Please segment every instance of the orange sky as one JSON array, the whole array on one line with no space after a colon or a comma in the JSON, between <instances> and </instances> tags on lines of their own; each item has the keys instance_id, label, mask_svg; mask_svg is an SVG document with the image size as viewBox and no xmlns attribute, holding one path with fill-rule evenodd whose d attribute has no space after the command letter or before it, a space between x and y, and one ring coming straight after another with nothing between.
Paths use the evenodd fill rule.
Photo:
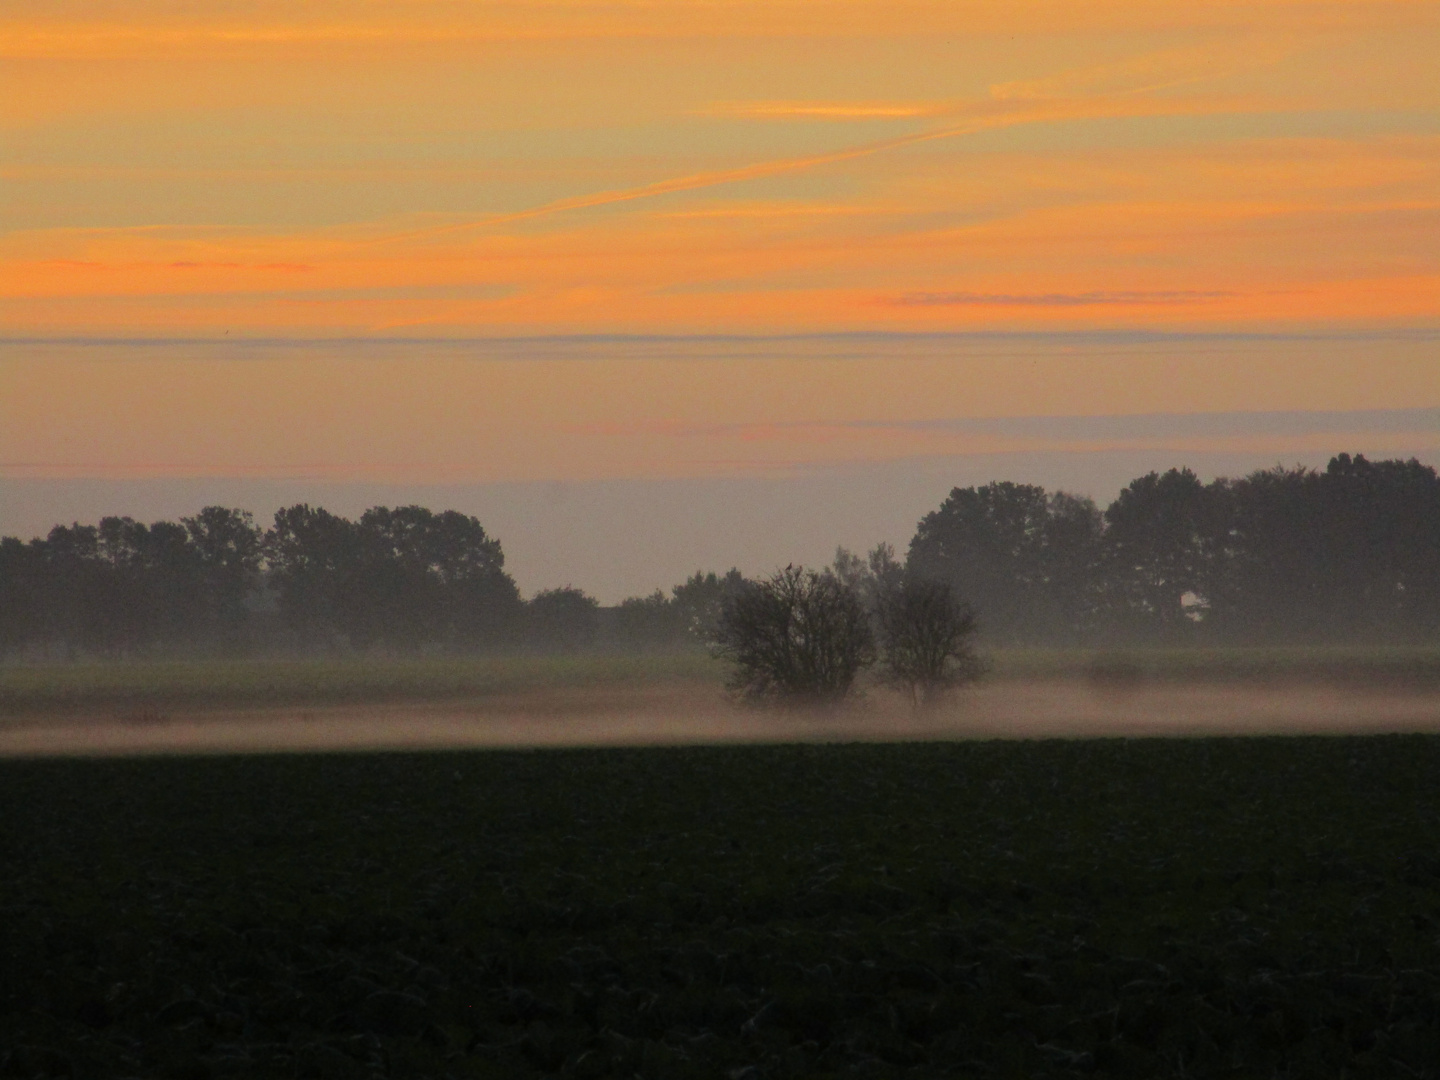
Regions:
<instances>
[{"instance_id":1,"label":"orange sky","mask_svg":"<svg viewBox=\"0 0 1440 1080\"><path fill-rule=\"evenodd\" d=\"M211 3L0 0L0 439L0 476L305 475L492 481L752 473L826 463L1047 448L1064 453L1095 442L925 426L957 417L1440 407L1440 3L1374 0L1219 3L807 0ZM1251 433L1170 439L1172 450L1316 451L1324 436ZM1422 424L1396 445L1440 450L1440 435Z\"/></svg>"}]
</instances>

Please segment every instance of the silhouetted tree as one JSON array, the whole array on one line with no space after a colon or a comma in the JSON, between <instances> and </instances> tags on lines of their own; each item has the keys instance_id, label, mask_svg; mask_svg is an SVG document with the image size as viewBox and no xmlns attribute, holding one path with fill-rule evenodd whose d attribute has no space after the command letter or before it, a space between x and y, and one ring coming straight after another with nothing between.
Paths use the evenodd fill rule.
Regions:
<instances>
[{"instance_id":1,"label":"silhouetted tree","mask_svg":"<svg viewBox=\"0 0 1440 1080\"><path fill-rule=\"evenodd\" d=\"M1080 643L1118 636L1150 640L1243 641L1432 640L1440 635L1440 476L1428 465L1339 454L1323 470L1275 468L1204 485L1188 470L1153 473L1131 482L1103 515L1090 500L1009 482L955 490L918 525L902 574L949 583L952 595L970 600L988 641ZM281 510L262 539L246 511L212 506L176 523L109 516L96 525L57 525L42 539L0 538L0 653L126 655L141 652L234 649L281 629L268 643L326 647L473 648L549 638L564 648L594 645L597 605L574 589L524 605L504 565L501 547L472 516L417 507L372 507L357 523L303 504ZM630 647L672 647L675 642L715 643L729 602L753 590L734 569L724 575L697 573L665 595L634 598L606 612L608 639ZM871 634L881 637L880 602L897 588L903 570L886 544L861 557L839 549L828 578L869 613ZM257 610L273 596L279 618Z\"/></svg>"},{"instance_id":2,"label":"silhouetted tree","mask_svg":"<svg viewBox=\"0 0 1440 1080\"><path fill-rule=\"evenodd\" d=\"M152 643L201 643L212 628L201 559L183 525L162 520L148 526L128 518L107 517L99 523L97 552L106 572L101 574L111 598L105 606L111 613L110 628L116 637L110 646L126 653Z\"/></svg>"},{"instance_id":3,"label":"silhouetted tree","mask_svg":"<svg viewBox=\"0 0 1440 1080\"><path fill-rule=\"evenodd\" d=\"M941 507L921 520L911 544L905 566L921 578L948 581L957 594L968 598L988 637L999 642L1072 641L1093 623L1095 576L1102 526L1101 516L1090 500L1061 493L1050 495L1041 487L1003 482L977 488L953 489Z\"/></svg>"},{"instance_id":4,"label":"silhouetted tree","mask_svg":"<svg viewBox=\"0 0 1440 1080\"><path fill-rule=\"evenodd\" d=\"M1042 579L1046 611L1044 625L1037 637L1041 640L1075 643L1094 633L1099 623L1103 586L1100 578L1106 518L1093 500L1061 491L1049 495L1045 528L1043 571Z\"/></svg>"},{"instance_id":5,"label":"silhouetted tree","mask_svg":"<svg viewBox=\"0 0 1440 1080\"><path fill-rule=\"evenodd\" d=\"M1162 475L1154 472L1131 482L1106 511L1106 594L1109 610L1120 626L1134 632L1167 636L1191 630L1204 613L1217 519L1205 487L1192 471L1172 469Z\"/></svg>"},{"instance_id":6,"label":"silhouetted tree","mask_svg":"<svg viewBox=\"0 0 1440 1080\"><path fill-rule=\"evenodd\" d=\"M573 652L589 647L594 643L598 622L598 601L572 585L538 592L526 605L527 637L532 645L543 649Z\"/></svg>"},{"instance_id":7,"label":"silhouetted tree","mask_svg":"<svg viewBox=\"0 0 1440 1080\"><path fill-rule=\"evenodd\" d=\"M69 527L58 525L52 528L45 538L31 545L39 559L34 567L38 578L34 592L37 605L33 639L71 655L80 652L105 652L114 650L118 635L112 624L115 618L114 607L118 600L99 556L98 527L75 524Z\"/></svg>"},{"instance_id":8,"label":"silhouetted tree","mask_svg":"<svg viewBox=\"0 0 1440 1080\"><path fill-rule=\"evenodd\" d=\"M211 625L211 633L226 642L234 643L242 632L248 613L246 602L255 590L262 558L263 533L255 524L251 512L210 505L194 516L180 519L188 535L188 542L195 555L196 569L205 597L206 616Z\"/></svg>"},{"instance_id":9,"label":"silhouetted tree","mask_svg":"<svg viewBox=\"0 0 1440 1080\"><path fill-rule=\"evenodd\" d=\"M878 636L881 629L882 610L888 597L898 588L904 577L904 568L895 558L893 545L882 542L869 551L863 559L842 546L837 548L830 570L838 579L856 594L871 619L872 629Z\"/></svg>"},{"instance_id":10,"label":"silhouetted tree","mask_svg":"<svg viewBox=\"0 0 1440 1080\"><path fill-rule=\"evenodd\" d=\"M713 644L726 601L744 587L745 579L738 569L732 568L722 576L714 572L702 573L698 571L684 582L672 588L672 602L684 632L693 642L705 646Z\"/></svg>"},{"instance_id":11,"label":"silhouetted tree","mask_svg":"<svg viewBox=\"0 0 1440 1080\"><path fill-rule=\"evenodd\" d=\"M831 573L818 573L791 565L768 578L747 583L726 599L716 630L716 654L735 665L728 686L751 702L834 705L851 692L857 674L874 659L874 642L867 614L855 593Z\"/></svg>"},{"instance_id":12,"label":"silhouetted tree","mask_svg":"<svg viewBox=\"0 0 1440 1080\"><path fill-rule=\"evenodd\" d=\"M355 612L352 625L362 644L377 640L388 644L472 642L493 637L508 626L518 612L518 593L504 569L500 543L489 537L477 519L450 510L438 515L420 506L390 508L381 506L365 511L357 525L360 552L359 587L364 609Z\"/></svg>"},{"instance_id":13,"label":"silhouetted tree","mask_svg":"<svg viewBox=\"0 0 1440 1080\"><path fill-rule=\"evenodd\" d=\"M1371 462L1362 455L1341 454L1332 459L1321 479L1325 525L1322 538L1336 619L1351 637L1434 631L1440 624L1440 481L1435 470L1412 459Z\"/></svg>"},{"instance_id":14,"label":"silhouetted tree","mask_svg":"<svg viewBox=\"0 0 1440 1080\"><path fill-rule=\"evenodd\" d=\"M279 511L265 541L265 553L283 616L306 639L323 642L340 637L362 650L378 644L397 648L492 644L517 631L522 605L513 581L503 570L504 558L499 542L488 536L477 519L450 510L439 514L418 506L370 508L357 523L302 504Z\"/></svg>"},{"instance_id":15,"label":"silhouetted tree","mask_svg":"<svg viewBox=\"0 0 1440 1080\"><path fill-rule=\"evenodd\" d=\"M258 536L244 513L211 507L183 523L161 521L147 525L128 517L106 517L96 526L55 526L44 540L6 543L8 571L1 571L0 592L11 592L26 621L23 628L10 624L9 636L33 647L118 656L157 649L190 652L234 645L245 628L244 599L255 583Z\"/></svg>"},{"instance_id":16,"label":"silhouetted tree","mask_svg":"<svg viewBox=\"0 0 1440 1080\"><path fill-rule=\"evenodd\" d=\"M351 628L353 605L352 589L358 589L361 563L360 539L354 524L321 508L300 504L276 511L273 525L264 538L264 557L270 573L269 583L277 594L282 617L302 642L330 647L347 638Z\"/></svg>"},{"instance_id":17,"label":"silhouetted tree","mask_svg":"<svg viewBox=\"0 0 1440 1080\"><path fill-rule=\"evenodd\" d=\"M43 644L47 621L44 617L47 580L43 542L36 540L26 543L14 537L0 538L0 656Z\"/></svg>"},{"instance_id":18,"label":"silhouetted tree","mask_svg":"<svg viewBox=\"0 0 1440 1080\"><path fill-rule=\"evenodd\" d=\"M669 596L658 589L648 596L626 598L616 608L602 610L602 637L608 645L634 650L681 650L701 648L711 643L725 596L744 581L738 570L733 569L725 575L697 572L681 584L674 586Z\"/></svg>"},{"instance_id":19,"label":"silhouetted tree","mask_svg":"<svg viewBox=\"0 0 1440 1080\"><path fill-rule=\"evenodd\" d=\"M616 646L630 651L662 650L682 647L686 640L681 614L671 599L657 589L646 597L627 597L616 608L609 610L609 635Z\"/></svg>"},{"instance_id":20,"label":"silhouetted tree","mask_svg":"<svg viewBox=\"0 0 1440 1080\"><path fill-rule=\"evenodd\" d=\"M905 574L880 600L880 629L881 665L884 681L906 692L915 706L932 704L954 688L979 679L985 668L972 646L977 624L968 606L955 595L952 586L947 582Z\"/></svg>"},{"instance_id":21,"label":"silhouetted tree","mask_svg":"<svg viewBox=\"0 0 1440 1080\"><path fill-rule=\"evenodd\" d=\"M1440 629L1440 480L1433 469L1413 460L1373 462L1341 453L1322 472L1302 467L1261 470L1239 479L1214 481L1207 489L1215 541L1205 554L1207 623L1216 639L1238 641L1343 641L1433 637Z\"/></svg>"},{"instance_id":22,"label":"silhouetted tree","mask_svg":"<svg viewBox=\"0 0 1440 1080\"><path fill-rule=\"evenodd\" d=\"M1327 561L1320 541L1327 525L1319 475L1313 469L1277 467L1234 480L1218 479L1206 488L1217 521L1203 589L1208 605L1205 622L1211 639L1239 641L1316 640L1326 637L1334 614L1330 609Z\"/></svg>"}]
</instances>

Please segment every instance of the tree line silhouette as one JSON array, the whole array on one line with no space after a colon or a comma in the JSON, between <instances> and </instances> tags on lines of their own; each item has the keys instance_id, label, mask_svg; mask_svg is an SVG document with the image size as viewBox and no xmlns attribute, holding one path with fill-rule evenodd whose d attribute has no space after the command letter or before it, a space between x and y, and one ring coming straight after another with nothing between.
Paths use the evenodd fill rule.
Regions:
<instances>
[{"instance_id":1,"label":"tree line silhouette","mask_svg":"<svg viewBox=\"0 0 1440 1080\"><path fill-rule=\"evenodd\" d=\"M968 604L989 644L1244 643L1429 640L1440 637L1440 476L1422 463L1340 454L1322 471L1281 467L1203 484L1188 468L1149 474L1132 481L1104 511L1087 498L1006 481L955 490L918 524L903 565L912 579L944 582ZM177 522L108 517L96 525L57 526L43 539L0 538L0 654L45 656L353 650L656 649L699 647L712 640L723 607L745 584L739 571L699 573L671 589L606 608L569 585L524 599L505 568L502 547L473 516L416 507L371 507L355 521L303 504L281 509L265 530L246 511L212 506ZM894 563L881 547L868 562L841 550L830 573L861 594Z\"/></svg>"},{"instance_id":2,"label":"tree line silhouette","mask_svg":"<svg viewBox=\"0 0 1440 1080\"><path fill-rule=\"evenodd\" d=\"M667 595L636 598L604 611L593 597L572 586L546 589L525 601L505 567L501 545L473 516L415 506L370 508L354 521L304 503L278 510L268 531L260 528L249 511L209 506L193 517L145 524L128 517L107 517L97 525L56 525L44 539L0 538L0 654L57 657L252 652L578 650L604 645L620 648L686 647L701 643L718 614L727 578L699 573Z\"/></svg>"},{"instance_id":3,"label":"tree line silhouette","mask_svg":"<svg viewBox=\"0 0 1440 1080\"><path fill-rule=\"evenodd\" d=\"M1280 467L1204 484L1188 468L1149 474L1132 481L1103 513L1091 500L1008 482L952 491L939 509L923 518L910 545L907 565L920 574L948 581L971 603L989 640L1004 643L1162 642L1260 643L1430 639L1440 634L1440 481L1434 469L1413 460L1373 461L1340 453L1322 470Z\"/></svg>"}]
</instances>

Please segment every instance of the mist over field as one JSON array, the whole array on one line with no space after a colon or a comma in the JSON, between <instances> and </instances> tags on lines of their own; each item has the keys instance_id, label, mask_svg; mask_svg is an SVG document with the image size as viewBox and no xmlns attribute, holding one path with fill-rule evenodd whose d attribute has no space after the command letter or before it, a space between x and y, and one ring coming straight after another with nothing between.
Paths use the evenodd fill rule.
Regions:
<instances>
[{"instance_id":1,"label":"mist over field","mask_svg":"<svg viewBox=\"0 0 1440 1080\"><path fill-rule=\"evenodd\" d=\"M44 538L0 540L0 708L11 753L583 744L857 738L948 738L1431 730L1440 717L1440 479L1429 465L1338 454L1322 469L1278 468L1204 482L1186 468L1134 478L1109 505L1037 486L1002 482L957 488L920 520L903 554L883 543L857 555L840 545L827 565L801 571L857 612L854 668L830 689L752 664L733 646L740 606L779 577L699 569L681 582L607 606L570 583L523 595L506 568L506 550L476 517L417 506L373 507L353 519L302 503L278 510L267 528L246 511L215 506L175 522L106 517L97 525L54 526ZM932 673L895 678L896 603L914 589L942 589L962 623ZM818 613L795 607L780 628L786 655L829 649Z\"/></svg>"}]
</instances>

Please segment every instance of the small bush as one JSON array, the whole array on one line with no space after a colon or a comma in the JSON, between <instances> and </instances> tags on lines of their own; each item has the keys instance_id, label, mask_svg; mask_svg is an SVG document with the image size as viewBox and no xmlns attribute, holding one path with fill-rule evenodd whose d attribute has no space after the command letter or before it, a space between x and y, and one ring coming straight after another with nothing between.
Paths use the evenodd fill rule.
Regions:
<instances>
[{"instance_id":1,"label":"small bush","mask_svg":"<svg viewBox=\"0 0 1440 1080\"><path fill-rule=\"evenodd\" d=\"M834 705L850 694L857 674L875 658L874 641L866 612L855 592L832 574L811 571L791 565L768 578L745 583L728 597L720 616L716 636L716 654L735 665L728 686L750 702Z\"/></svg>"},{"instance_id":2,"label":"small bush","mask_svg":"<svg viewBox=\"0 0 1440 1080\"><path fill-rule=\"evenodd\" d=\"M950 583L906 574L896 586L882 595L878 611L882 654L882 679L906 692L914 705L931 704L954 688L980 678L985 667L971 645L977 624L969 607L955 595Z\"/></svg>"}]
</instances>

